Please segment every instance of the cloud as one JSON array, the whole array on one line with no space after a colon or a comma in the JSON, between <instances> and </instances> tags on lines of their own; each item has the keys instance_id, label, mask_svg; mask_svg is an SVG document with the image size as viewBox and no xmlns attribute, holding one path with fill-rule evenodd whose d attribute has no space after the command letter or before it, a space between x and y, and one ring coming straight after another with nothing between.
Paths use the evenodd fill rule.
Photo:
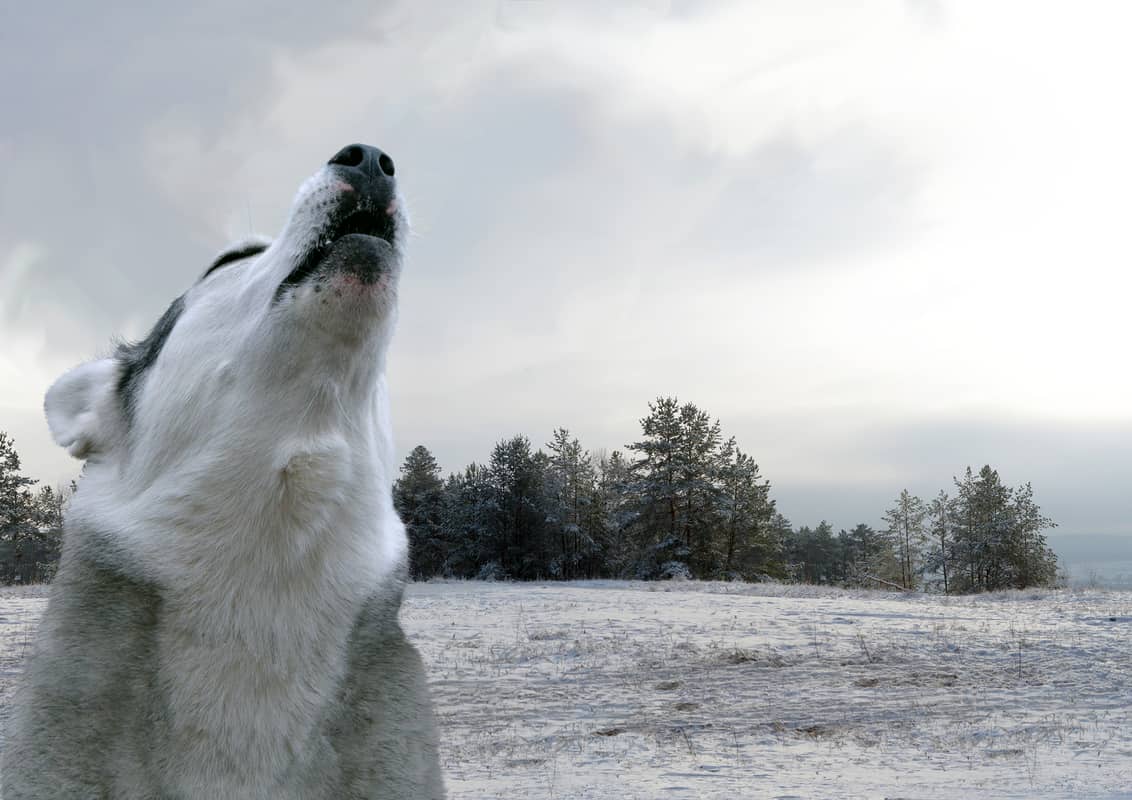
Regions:
<instances>
[{"instance_id":1,"label":"cloud","mask_svg":"<svg viewBox=\"0 0 1132 800\"><path fill-rule=\"evenodd\" d=\"M365 2L346 3L330 16L322 10L280 9L266 3L243 4L239 13L219 2L168 7L72 4L27 4L7 17L0 49L0 70L9 77L0 88L0 103L8 120L0 149L5 180L0 189L0 257L27 240L37 243L45 253L35 273L9 282L0 310L7 325L35 323L33 310L59 303L86 317L97 331L117 330L144 302L142 321L171 297L220 245L200 223L205 215L185 213L186 197L163 191L159 173L146 155L153 129L168 133L178 119L219 150L228 132L245 117L264 113L273 57L282 51L295 52L360 35L355 25L344 31L340 19L370 19L375 7ZM191 197L196 210L209 203L204 190ZM132 318L128 327L138 334L146 323ZM69 344L51 337L50 347L65 348Z\"/></svg>"},{"instance_id":2,"label":"cloud","mask_svg":"<svg viewBox=\"0 0 1132 800\"><path fill-rule=\"evenodd\" d=\"M113 334L140 335L226 241L250 231L277 232L298 183L344 143L360 140L382 145L397 161L416 227L392 368L399 444L428 443L451 469L486 456L496 438L523 431L540 443L556 425L572 426L594 448L623 445L650 398L674 392L724 418L793 506L857 509L860 485L889 486L917 463L965 464L991 440L1003 464L1047 431L1058 448L1073 445L1060 426L1127 423L1132 376L1122 369L1128 245L1123 234L1123 189L1132 178L1132 117L1116 102L1126 64L1115 5L1108 20L1027 6L1025 11L922 2L812 12L792 2L569 4L479 1L452 12L442 3L347 3L334 11L255 0L238 8L212 1L177 7L26 5L0 30L0 105L13 122L0 131L0 331L12 345L0 358L6 414L35 418L43 390L57 371L100 350ZM1034 420L1027 436L995 438L982 424L999 419ZM54 465L43 429L26 443L29 464ZM918 443L854 460L861 447L893 437ZM908 432L916 420L968 420L938 434ZM1111 464L1116 451L1097 441L1091 457ZM1112 508L1116 497L1105 489L1090 506Z\"/></svg>"}]
</instances>

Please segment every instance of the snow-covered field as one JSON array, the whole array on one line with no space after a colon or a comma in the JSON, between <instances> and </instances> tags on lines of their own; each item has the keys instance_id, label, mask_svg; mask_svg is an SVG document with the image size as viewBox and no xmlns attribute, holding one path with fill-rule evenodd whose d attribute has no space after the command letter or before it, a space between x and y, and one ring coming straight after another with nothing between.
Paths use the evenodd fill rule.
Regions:
<instances>
[{"instance_id":1,"label":"snow-covered field","mask_svg":"<svg viewBox=\"0 0 1132 800\"><path fill-rule=\"evenodd\" d=\"M1132 593L1094 590L1003 594L970 598L904 596L801 587L707 583L643 583L495 584L455 582L411 586L402 617L430 670L443 736L443 757L451 798L642 798L1132 798ZM44 603L35 588L0 593L0 671L8 684Z\"/></svg>"}]
</instances>

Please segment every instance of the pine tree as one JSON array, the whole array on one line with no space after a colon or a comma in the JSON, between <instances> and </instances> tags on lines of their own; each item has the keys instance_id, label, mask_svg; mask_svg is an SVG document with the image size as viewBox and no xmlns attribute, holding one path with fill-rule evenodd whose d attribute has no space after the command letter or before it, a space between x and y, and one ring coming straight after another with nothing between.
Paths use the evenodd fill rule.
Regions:
<instances>
[{"instance_id":1,"label":"pine tree","mask_svg":"<svg viewBox=\"0 0 1132 800\"><path fill-rule=\"evenodd\" d=\"M847 585L858 587L875 587L879 584L899 582L901 575L899 560L894 550L892 537L886 531L877 531L867 524L861 523L848 532L844 532L843 545L846 549L845 558L844 580Z\"/></svg>"},{"instance_id":2,"label":"pine tree","mask_svg":"<svg viewBox=\"0 0 1132 800\"><path fill-rule=\"evenodd\" d=\"M763 575L777 579L785 579L791 576L790 562L790 549L794 533L791 521L779 512L772 510L767 527L767 534L768 550L772 553L771 560L767 562L764 570L756 571L752 577L758 578Z\"/></svg>"},{"instance_id":3,"label":"pine tree","mask_svg":"<svg viewBox=\"0 0 1132 800\"><path fill-rule=\"evenodd\" d=\"M954 558L953 532L956 526L956 503L942 489L928 506L928 533L931 544L926 556L925 566L928 571L939 571L942 576L942 585L945 594L950 594L949 571Z\"/></svg>"},{"instance_id":4,"label":"pine tree","mask_svg":"<svg viewBox=\"0 0 1132 800\"><path fill-rule=\"evenodd\" d=\"M679 489L680 463L683 432L677 398L659 398L649 405L649 415L640 420L643 436L640 441L627 445L628 450L638 454L638 459L629 466L632 479L630 488L636 507L636 543L640 558L640 577L649 577L664 562L687 559L687 550L678 536L678 515L681 504Z\"/></svg>"},{"instance_id":5,"label":"pine tree","mask_svg":"<svg viewBox=\"0 0 1132 800\"><path fill-rule=\"evenodd\" d=\"M1047 546L1041 531L1056 525L1034 504L1032 488L1028 483L1015 490L1003 484L997 471L986 464L976 476L968 466L962 480L955 478L957 493L952 531L953 570L950 581L953 588L962 592L987 591L1036 585L1052 585L1056 579L1057 559Z\"/></svg>"},{"instance_id":6,"label":"pine tree","mask_svg":"<svg viewBox=\"0 0 1132 800\"><path fill-rule=\"evenodd\" d=\"M595 478L592 460L577 438L571 438L568 429L557 428L551 442L547 444L549 464L546 478L548 523L558 541L559 551L549 564L550 574L567 580L582 575L593 578L601 550L591 528L584 523L589 519L588 507L593 500Z\"/></svg>"},{"instance_id":7,"label":"pine tree","mask_svg":"<svg viewBox=\"0 0 1132 800\"><path fill-rule=\"evenodd\" d=\"M1005 587L1001 556L1008 525L1007 514L1011 491L1002 484L997 472L986 464L976 477L968 466L962 481L956 479L959 518L954 537L959 556L965 567L955 575L955 582L961 591L986 591Z\"/></svg>"},{"instance_id":8,"label":"pine tree","mask_svg":"<svg viewBox=\"0 0 1132 800\"><path fill-rule=\"evenodd\" d=\"M524 436L516 436L495 445L488 468L488 478L491 489L494 514L490 531L494 544L494 557L504 575L513 579L527 580L545 577L549 559L544 486L549 460L543 451L532 453L529 439Z\"/></svg>"},{"instance_id":9,"label":"pine tree","mask_svg":"<svg viewBox=\"0 0 1132 800\"><path fill-rule=\"evenodd\" d=\"M450 475L444 484L441 534L446 553L443 574L465 578L478 577L485 566L495 563L495 568L483 577L502 577L502 570L497 561L492 527L497 510L487 468L472 462L462 473Z\"/></svg>"},{"instance_id":10,"label":"pine tree","mask_svg":"<svg viewBox=\"0 0 1132 800\"><path fill-rule=\"evenodd\" d=\"M35 579L36 567L35 555L38 532L35 522L36 511L34 497L29 489L37 482L20 474L21 462L13 440L4 432L0 432L0 542L2 561L0 565L0 577L6 584L14 581L27 582Z\"/></svg>"},{"instance_id":11,"label":"pine tree","mask_svg":"<svg viewBox=\"0 0 1132 800\"><path fill-rule=\"evenodd\" d=\"M1033 501L1033 489L1029 482L1014 491L1010 509L1013 536L1011 540L1010 556L1012 567L1013 581L1016 588L1024 588L1031 585L1052 586L1057 582L1057 558L1047 545L1041 531L1057 526L1055 522L1041 514L1040 509Z\"/></svg>"},{"instance_id":12,"label":"pine tree","mask_svg":"<svg viewBox=\"0 0 1132 800\"><path fill-rule=\"evenodd\" d=\"M651 578L663 574L691 574L701 578L722 575L729 560L734 564L740 540L729 540L729 532L745 536L747 531L731 516L736 497L726 498L728 480L735 482L735 446L732 439L723 444L720 423L692 403L681 404L674 398L661 397L649 405L649 415L641 420L643 438L626 447L638 457L631 465L629 491L636 511L634 530L639 557L637 575Z\"/></svg>"},{"instance_id":13,"label":"pine tree","mask_svg":"<svg viewBox=\"0 0 1132 800\"><path fill-rule=\"evenodd\" d=\"M926 539L924 524L927 512L923 500L912 495L905 489L901 493L894 507L885 512L883 519L888 525L886 530L893 538L900 561L900 583L903 588L910 590L917 588L921 571L923 545Z\"/></svg>"},{"instance_id":14,"label":"pine tree","mask_svg":"<svg viewBox=\"0 0 1132 800\"><path fill-rule=\"evenodd\" d=\"M832 583L836 577L839 558L837 541L833 534L832 524L823 519L815 530L804 525L794 533L790 542L790 572L795 579L805 583L818 584Z\"/></svg>"},{"instance_id":15,"label":"pine tree","mask_svg":"<svg viewBox=\"0 0 1132 800\"><path fill-rule=\"evenodd\" d=\"M630 494L631 479L629 465L619 450L608 455L600 454L595 460L594 496L589 509L591 520L587 526L601 542L603 561L598 573L612 577L624 577L628 575L634 562L634 551L628 533L637 516Z\"/></svg>"},{"instance_id":16,"label":"pine tree","mask_svg":"<svg viewBox=\"0 0 1132 800\"><path fill-rule=\"evenodd\" d=\"M707 413L690 402L680 408L680 422L679 453L677 461L677 492L682 501L680 526L682 540L689 554L688 562L691 573L700 578L713 577L719 570L721 559L714 534L718 523L718 509L719 489L716 480L721 468L719 456L721 428L718 420L712 421Z\"/></svg>"},{"instance_id":17,"label":"pine tree","mask_svg":"<svg viewBox=\"0 0 1132 800\"><path fill-rule=\"evenodd\" d=\"M739 449L732 437L723 444L719 452L717 472L719 487L716 493L720 536L719 551L722 555L722 571L724 576L754 577L758 575L782 574L782 541L775 536L771 523L775 513L775 503L769 498L770 483L761 478L758 464L748 455Z\"/></svg>"},{"instance_id":18,"label":"pine tree","mask_svg":"<svg viewBox=\"0 0 1132 800\"><path fill-rule=\"evenodd\" d=\"M413 578L419 580L443 573L447 556L442 529L444 510L444 485L440 477L440 468L430 451L422 445L418 445L409 454L402 465L400 477L393 486L394 504L407 529L410 545L410 572Z\"/></svg>"}]
</instances>

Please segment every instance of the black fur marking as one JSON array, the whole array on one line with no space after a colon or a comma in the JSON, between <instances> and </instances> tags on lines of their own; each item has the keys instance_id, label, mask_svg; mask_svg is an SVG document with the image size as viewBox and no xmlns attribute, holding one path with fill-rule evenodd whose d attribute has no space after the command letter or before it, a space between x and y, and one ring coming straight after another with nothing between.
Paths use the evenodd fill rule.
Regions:
<instances>
[{"instance_id":1,"label":"black fur marking","mask_svg":"<svg viewBox=\"0 0 1132 800\"><path fill-rule=\"evenodd\" d=\"M145 339L138 342L120 344L115 355L121 366L117 389L120 401L127 420L131 420L142 380L146 372L156 361L166 341L184 310L184 296L175 299L151 330Z\"/></svg>"},{"instance_id":2,"label":"black fur marking","mask_svg":"<svg viewBox=\"0 0 1132 800\"><path fill-rule=\"evenodd\" d=\"M237 249L227 251L219 255L202 276L201 281L214 271L226 265L261 253L268 248L268 244L261 242L250 242Z\"/></svg>"}]
</instances>

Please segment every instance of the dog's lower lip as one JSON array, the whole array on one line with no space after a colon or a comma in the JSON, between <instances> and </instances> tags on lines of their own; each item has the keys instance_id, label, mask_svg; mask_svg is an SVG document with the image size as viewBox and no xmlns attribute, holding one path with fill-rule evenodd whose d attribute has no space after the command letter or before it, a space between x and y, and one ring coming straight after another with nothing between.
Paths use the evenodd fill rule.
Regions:
<instances>
[{"instance_id":1,"label":"dog's lower lip","mask_svg":"<svg viewBox=\"0 0 1132 800\"><path fill-rule=\"evenodd\" d=\"M369 284L375 283L382 275L388 274L390 261L393 257L392 245L380 237L363 234L347 234L336 240L323 257L319 269L321 273L329 275L349 275L360 279L362 283Z\"/></svg>"},{"instance_id":2,"label":"dog's lower lip","mask_svg":"<svg viewBox=\"0 0 1132 800\"><path fill-rule=\"evenodd\" d=\"M356 240L366 241L374 243L381 242L385 245L390 245L389 240L382 236L373 234L360 233L343 233L328 242L323 246L319 248L318 260L320 263L330 256L336 246L348 238Z\"/></svg>"},{"instance_id":3,"label":"dog's lower lip","mask_svg":"<svg viewBox=\"0 0 1132 800\"><path fill-rule=\"evenodd\" d=\"M392 248L392 244L385 237L378 235L363 233L351 233L342 235L333 240L337 243L347 239L367 241L377 241L381 242L383 247L388 248Z\"/></svg>"},{"instance_id":4,"label":"dog's lower lip","mask_svg":"<svg viewBox=\"0 0 1132 800\"><path fill-rule=\"evenodd\" d=\"M355 207L349 212L331 220L317 242L306 255L278 286L275 292L273 302L277 302L289 287L296 286L318 271L327 255L337 243L347 236L361 236L382 241L389 246L393 246L393 239L396 229L396 221L388 209L380 210L367 206Z\"/></svg>"}]
</instances>

